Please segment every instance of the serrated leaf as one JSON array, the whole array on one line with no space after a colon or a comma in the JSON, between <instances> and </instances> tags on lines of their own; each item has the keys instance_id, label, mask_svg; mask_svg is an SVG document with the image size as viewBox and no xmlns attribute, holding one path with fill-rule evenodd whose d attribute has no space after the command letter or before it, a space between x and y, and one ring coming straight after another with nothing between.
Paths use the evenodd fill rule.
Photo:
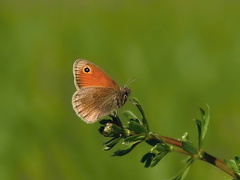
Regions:
<instances>
[{"instance_id":1,"label":"serrated leaf","mask_svg":"<svg viewBox=\"0 0 240 180\"><path fill-rule=\"evenodd\" d=\"M137 122L135 121L130 121L129 124L129 129L135 132L135 133L139 133L139 134L143 133L147 133L148 132L146 128L147 127L145 127Z\"/></svg>"}]
</instances>

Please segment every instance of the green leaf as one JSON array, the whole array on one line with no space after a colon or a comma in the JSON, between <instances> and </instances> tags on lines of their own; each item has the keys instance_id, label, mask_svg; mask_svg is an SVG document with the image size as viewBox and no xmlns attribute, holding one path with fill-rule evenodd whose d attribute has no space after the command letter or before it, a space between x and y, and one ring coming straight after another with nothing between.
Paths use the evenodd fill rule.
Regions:
<instances>
[{"instance_id":1,"label":"green leaf","mask_svg":"<svg viewBox=\"0 0 240 180\"><path fill-rule=\"evenodd\" d=\"M182 142L183 150L184 150L190 154L193 155L198 155L198 151L194 144L189 140L188 133L185 133L182 137Z\"/></svg>"},{"instance_id":2,"label":"green leaf","mask_svg":"<svg viewBox=\"0 0 240 180\"><path fill-rule=\"evenodd\" d=\"M170 180L183 180L185 178L189 171L190 167L185 168L182 172L181 172L173 178Z\"/></svg>"},{"instance_id":3,"label":"green leaf","mask_svg":"<svg viewBox=\"0 0 240 180\"><path fill-rule=\"evenodd\" d=\"M116 138L112 138L112 139L108 141L103 144L104 148L102 148L106 151L111 149L120 141L122 137L118 137Z\"/></svg>"},{"instance_id":4,"label":"green leaf","mask_svg":"<svg viewBox=\"0 0 240 180\"><path fill-rule=\"evenodd\" d=\"M141 162L146 164L143 166L147 167L145 168L150 167L152 160L155 156L155 154L151 153L147 152L149 153L147 153L142 157Z\"/></svg>"},{"instance_id":5,"label":"green leaf","mask_svg":"<svg viewBox=\"0 0 240 180\"><path fill-rule=\"evenodd\" d=\"M105 136L106 137L117 137L123 134L125 134L125 131L120 127L115 124L114 124L111 122L108 123L107 122L105 126L102 126L99 128L99 132Z\"/></svg>"},{"instance_id":6,"label":"green leaf","mask_svg":"<svg viewBox=\"0 0 240 180\"><path fill-rule=\"evenodd\" d=\"M162 158L168 154L168 151L163 152L159 153L154 157L153 157L151 165L151 167L153 167L158 164L158 163Z\"/></svg>"},{"instance_id":7,"label":"green leaf","mask_svg":"<svg viewBox=\"0 0 240 180\"><path fill-rule=\"evenodd\" d=\"M133 136L130 136L126 138L125 139L122 144L126 145L126 148L119 150L115 151L113 156L122 156L130 152L136 145L145 140L146 136L144 135L137 135Z\"/></svg>"},{"instance_id":8,"label":"green leaf","mask_svg":"<svg viewBox=\"0 0 240 180\"><path fill-rule=\"evenodd\" d=\"M186 165L176 176L171 179L172 180L183 180L185 178L189 171L190 167L190 165L195 161L193 160L195 159L191 158Z\"/></svg>"},{"instance_id":9,"label":"green leaf","mask_svg":"<svg viewBox=\"0 0 240 180\"><path fill-rule=\"evenodd\" d=\"M153 153L148 153L150 152L147 153L142 157L141 162L143 163L148 159L150 158L148 157L151 157Z\"/></svg>"},{"instance_id":10,"label":"green leaf","mask_svg":"<svg viewBox=\"0 0 240 180\"><path fill-rule=\"evenodd\" d=\"M153 167L166 155L167 155L170 150L170 147L167 145L163 143L159 143L157 144L152 148L150 152L144 155L141 161L143 163L145 163L145 167Z\"/></svg>"},{"instance_id":11,"label":"green leaf","mask_svg":"<svg viewBox=\"0 0 240 180\"><path fill-rule=\"evenodd\" d=\"M138 121L140 124L138 117L132 112L128 110L122 113L128 118L126 119Z\"/></svg>"},{"instance_id":12,"label":"green leaf","mask_svg":"<svg viewBox=\"0 0 240 180\"><path fill-rule=\"evenodd\" d=\"M131 146L137 143L139 143L145 140L146 136L147 135L133 135L135 136L130 136L126 138L125 139L122 144L129 146Z\"/></svg>"},{"instance_id":13,"label":"green leaf","mask_svg":"<svg viewBox=\"0 0 240 180\"><path fill-rule=\"evenodd\" d=\"M149 132L149 137L146 141L146 143L147 143L152 146L154 146L158 143L164 143L164 142L158 134L155 134L151 132Z\"/></svg>"},{"instance_id":14,"label":"green leaf","mask_svg":"<svg viewBox=\"0 0 240 180\"><path fill-rule=\"evenodd\" d=\"M130 121L129 124L129 129L135 132L136 133L140 134L143 133L147 133L148 132L146 128L147 127L145 127L137 122L135 121Z\"/></svg>"},{"instance_id":15,"label":"green leaf","mask_svg":"<svg viewBox=\"0 0 240 180\"><path fill-rule=\"evenodd\" d=\"M203 140L204 139L207 132L208 127L210 118L210 108L207 104L207 112L208 112L206 115L204 110L200 108L202 116L202 125L203 123L202 130L202 142Z\"/></svg>"},{"instance_id":16,"label":"green leaf","mask_svg":"<svg viewBox=\"0 0 240 180\"><path fill-rule=\"evenodd\" d=\"M132 98L130 101L137 107L140 112L142 116L142 123L146 128L148 132L150 131L146 116L145 115L144 111L141 105L137 99L138 98Z\"/></svg>"},{"instance_id":17,"label":"green leaf","mask_svg":"<svg viewBox=\"0 0 240 180\"><path fill-rule=\"evenodd\" d=\"M113 121L109 119L102 119L99 123L103 125L106 125L108 123L113 123Z\"/></svg>"},{"instance_id":18,"label":"green leaf","mask_svg":"<svg viewBox=\"0 0 240 180\"><path fill-rule=\"evenodd\" d=\"M116 113L116 111L113 115L109 115L112 119L113 123L122 128L123 128L123 126L120 119Z\"/></svg>"},{"instance_id":19,"label":"green leaf","mask_svg":"<svg viewBox=\"0 0 240 180\"><path fill-rule=\"evenodd\" d=\"M201 107L200 110L201 116L201 120L195 119L194 120L197 126L198 130L198 149L200 150L202 146L203 142L204 139L207 132L208 127L210 118L210 108L207 104L207 113L205 113L205 112Z\"/></svg>"},{"instance_id":20,"label":"green leaf","mask_svg":"<svg viewBox=\"0 0 240 180\"><path fill-rule=\"evenodd\" d=\"M235 156L234 159L226 160L225 161L228 166L232 169L240 176L240 157L239 156Z\"/></svg>"},{"instance_id":21,"label":"green leaf","mask_svg":"<svg viewBox=\"0 0 240 180\"><path fill-rule=\"evenodd\" d=\"M110 126L102 126L99 128L99 132L106 137L115 137L116 135L116 134L112 129Z\"/></svg>"},{"instance_id":22,"label":"green leaf","mask_svg":"<svg viewBox=\"0 0 240 180\"><path fill-rule=\"evenodd\" d=\"M124 134L125 132L122 128L114 124L113 124L111 128L112 128L112 129L115 133L121 135L119 134Z\"/></svg>"},{"instance_id":23,"label":"green leaf","mask_svg":"<svg viewBox=\"0 0 240 180\"><path fill-rule=\"evenodd\" d=\"M192 155L198 155L198 152L194 144L190 141L183 141L182 143L183 149L187 152Z\"/></svg>"},{"instance_id":24,"label":"green leaf","mask_svg":"<svg viewBox=\"0 0 240 180\"><path fill-rule=\"evenodd\" d=\"M240 169L240 157L239 156L235 156L234 158L236 163L237 163L239 167Z\"/></svg>"},{"instance_id":25,"label":"green leaf","mask_svg":"<svg viewBox=\"0 0 240 180\"><path fill-rule=\"evenodd\" d=\"M200 120L196 119L194 119L195 122L197 126L198 130L198 147L200 150L202 143L202 122Z\"/></svg>"},{"instance_id":26,"label":"green leaf","mask_svg":"<svg viewBox=\"0 0 240 180\"><path fill-rule=\"evenodd\" d=\"M119 150L115 151L113 156L122 156L127 154L133 150L134 148L138 143L135 144L131 146L129 146L121 150Z\"/></svg>"},{"instance_id":27,"label":"green leaf","mask_svg":"<svg viewBox=\"0 0 240 180\"><path fill-rule=\"evenodd\" d=\"M159 143L163 142L158 140L159 139L147 139L146 142L147 143L152 146L154 146L158 143Z\"/></svg>"},{"instance_id":28,"label":"green leaf","mask_svg":"<svg viewBox=\"0 0 240 180\"><path fill-rule=\"evenodd\" d=\"M164 143L158 143L151 149L151 153L153 153L157 154L163 152L167 152L171 151L171 147L168 145Z\"/></svg>"}]
</instances>

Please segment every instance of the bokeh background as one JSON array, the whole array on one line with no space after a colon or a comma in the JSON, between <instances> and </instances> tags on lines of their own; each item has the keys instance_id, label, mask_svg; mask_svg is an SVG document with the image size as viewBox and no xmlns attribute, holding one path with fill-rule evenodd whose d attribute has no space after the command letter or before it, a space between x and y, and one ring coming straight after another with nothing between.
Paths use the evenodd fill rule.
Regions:
<instances>
[{"instance_id":1,"label":"bokeh background","mask_svg":"<svg viewBox=\"0 0 240 180\"><path fill-rule=\"evenodd\" d=\"M121 158L111 156L113 152L103 152L102 143L107 140L98 133L99 123L87 125L77 117L72 109L71 98L75 90L73 82L72 65L77 58L84 58L92 61L101 67L117 81L119 85L124 85L131 77L139 79L129 85L132 90L132 96L138 98L143 106L153 132L179 139L184 132L189 132L191 139L196 143L197 131L192 118L200 118L199 107L206 108L207 103L211 109L211 119L209 129L204 146L206 151L218 157L229 159L236 155L240 155L239 136L240 126L240 84L239 80L240 64L240 0L234 0L193 1L187 0L180 1L168 0L158 1L128 0L90 0L34 1L0 0L0 78L1 82L0 93L0 180L58 180L127 179L150 180L169 179L179 172L183 166L182 160L185 156L172 153L163 159L156 167L147 169L140 162L141 157L151 148L146 144L142 144L131 153ZM186 179L205 180L230 178L225 173L206 163L196 162L192 167ZM118 112L129 109L135 112L135 108L129 103Z\"/></svg>"}]
</instances>

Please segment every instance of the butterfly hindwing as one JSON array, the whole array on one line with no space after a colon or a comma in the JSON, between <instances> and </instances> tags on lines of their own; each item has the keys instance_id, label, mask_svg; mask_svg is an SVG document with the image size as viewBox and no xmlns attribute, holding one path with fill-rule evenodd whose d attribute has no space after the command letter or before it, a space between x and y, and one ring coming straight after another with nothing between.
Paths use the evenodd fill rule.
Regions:
<instances>
[{"instance_id":1,"label":"butterfly hindwing","mask_svg":"<svg viewBox=\"0 0 240 180\"><path fill-rule=\"evenodd\" d=\"M117 102L117 99L115 91L113 88L104 88L104 89L100 87L84 87L86 88L81 88L77 91L74 94L72 99L73 107L77 115L83 120L88 123L92 123L96 121L96 120L109 114L118 108Z\"/></svg>"}]
</instances>

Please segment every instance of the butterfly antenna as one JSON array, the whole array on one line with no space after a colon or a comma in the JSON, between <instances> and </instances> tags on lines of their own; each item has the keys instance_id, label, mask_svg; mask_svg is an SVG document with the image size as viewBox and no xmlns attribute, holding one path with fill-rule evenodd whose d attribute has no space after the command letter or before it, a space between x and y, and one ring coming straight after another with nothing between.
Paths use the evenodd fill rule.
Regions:
<instances>
[{"instance_id":1,"label":"butterfly antenna","mask_svg":"<svg viewBox=\"0 0 240 180\"><path fill-rule=\"evenodd\" d=\"M140 79L131 77L126 83L125 86L127 86L133 82Z\"/></svg>"}]
</instances>

